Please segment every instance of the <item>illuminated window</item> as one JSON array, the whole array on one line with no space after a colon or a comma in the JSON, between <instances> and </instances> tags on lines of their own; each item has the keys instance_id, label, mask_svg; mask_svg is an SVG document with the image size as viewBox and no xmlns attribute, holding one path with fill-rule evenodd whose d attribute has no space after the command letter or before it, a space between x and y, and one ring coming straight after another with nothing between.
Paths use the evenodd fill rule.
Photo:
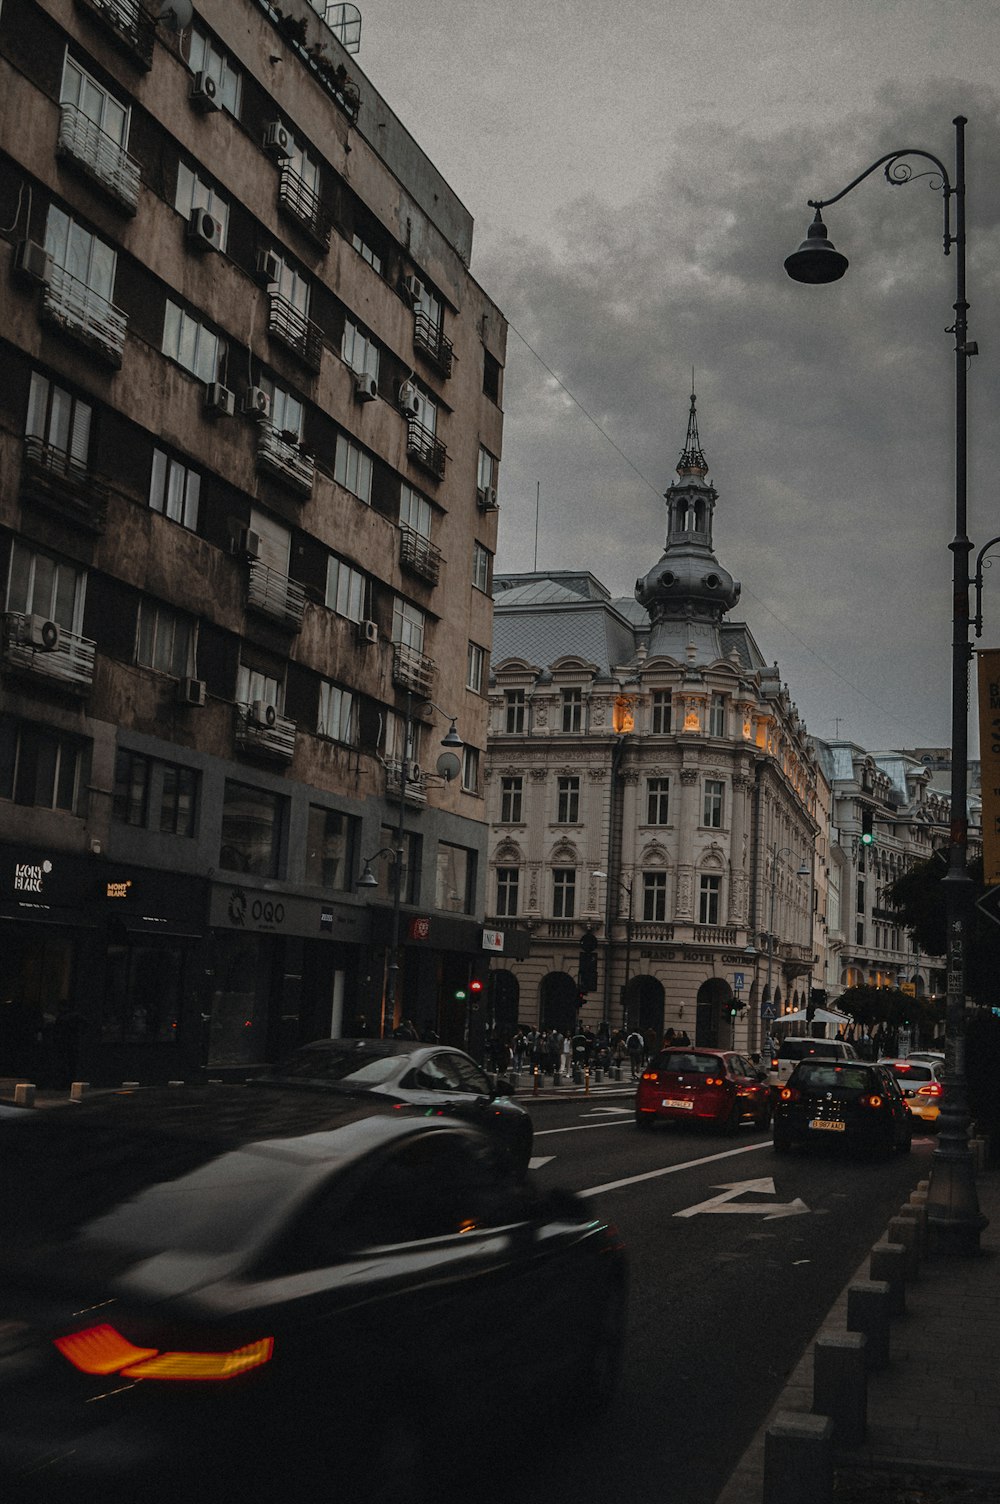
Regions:
<instances>
[{"instance_id":1,"label":"illuminated window","mask_svg":"<svg viewBox=\"0 0 1000 1504\"><path fill-rule=\"evenodd\" d=\"M622 696L615 699L613 710L613 729L618 734L628 734L634 730L634 700L629 697Z\"/></svg>"}]
</instances>

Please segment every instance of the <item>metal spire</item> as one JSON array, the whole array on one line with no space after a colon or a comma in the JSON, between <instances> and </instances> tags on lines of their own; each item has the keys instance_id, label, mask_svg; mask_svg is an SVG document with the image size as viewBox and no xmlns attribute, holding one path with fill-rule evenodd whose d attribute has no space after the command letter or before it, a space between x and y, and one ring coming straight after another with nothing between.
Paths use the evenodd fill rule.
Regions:
<instances>
[{"instance_id":1,"label":"metal spire","mask_svg":"<svg viewBox=\"0 0 1000 1504\"><path fill-rule=\"evenodd\" d=\"M696 396L693 389L694 383L692 372L692 391L690 399L690 410L685 445L676 468L679 476L695 475L706 476L708 471L708 465L701 447L698 430L696 408Z\"/></svg>"}]
</instances>

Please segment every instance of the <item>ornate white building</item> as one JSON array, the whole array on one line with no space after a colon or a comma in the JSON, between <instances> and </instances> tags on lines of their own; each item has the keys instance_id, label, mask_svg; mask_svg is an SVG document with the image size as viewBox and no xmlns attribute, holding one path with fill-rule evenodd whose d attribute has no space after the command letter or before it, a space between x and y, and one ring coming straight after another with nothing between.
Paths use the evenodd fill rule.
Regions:
<instances>
[{"instance_id":1,"label":"ornate white building","mask_svg":"<svg viewBox=\"0 0 1000 1504\"><path fill-rule=\"evenodd\" d=\"M698 1042L758 1046L763 1019L772 1007L805 1000L810 985L827 864L816 841L826 835L830 794L811 741L777 669L767 664L745 623L724 620L739 600L740 586L715 557L713 525L717 496L698 437L696 402L692 394L685 446L667 494L666 547L660 559L636 584L634 598L617 599L589 572L496 575L487 794L490 841L486 890L487 926L530 931L530 952L524 960L494 958L491 1006L498 1029L533 1021L570 1028L581 1013L586 1023L684 1029ZM597 956L596 978L581 977L581 944Z\"/></svg>"}]
</instances>

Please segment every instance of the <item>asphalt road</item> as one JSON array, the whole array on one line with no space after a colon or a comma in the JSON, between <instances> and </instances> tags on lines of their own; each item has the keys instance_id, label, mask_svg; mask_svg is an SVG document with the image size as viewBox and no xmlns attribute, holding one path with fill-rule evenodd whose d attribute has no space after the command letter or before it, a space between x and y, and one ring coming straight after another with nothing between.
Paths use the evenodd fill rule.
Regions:
<instances>
[{"instance_id":1,"label":"asphalt road","mask_svg":"<svg viewBox=\"0 0 1000 1504\"><path fill-rule=\"evenodd\" d=\"M769 1135L748 1127L720 1138L687 1127L640 1131L633 1123L630 1097L592 1097L588 1102L531 1103L536 1132L534 1173L542 1185L565 1185L585 1194L622 1232L631 1260L630 1322L624 1375L618 1402L610 1415L597 1421L582 1413L577 1434L546 1434L526 1415L522 1433L498 1438L476 1498L527 1504L569 1495L578 1504L616 1504L651 1498L683 1504L712 1504L828 1310L918 1180L927 1174L933 1141L918 1132L911 1155L865 1161L837 1154L774 1156ZM522 1331L512 1316L512 1340L523 1343L526 1363L546 1334Z\"/></svg>"}]
</instances>

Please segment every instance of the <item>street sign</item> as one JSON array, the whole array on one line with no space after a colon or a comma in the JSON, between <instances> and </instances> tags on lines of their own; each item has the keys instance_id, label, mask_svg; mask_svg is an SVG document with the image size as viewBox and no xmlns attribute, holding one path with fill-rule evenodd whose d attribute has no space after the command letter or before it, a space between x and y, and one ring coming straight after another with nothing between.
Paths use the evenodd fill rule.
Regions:
<instances>
[{"instance_id":1,"label":"street sign","mask_svg":"<svg viewBox=\"0 0 1000 1504\"><path fill-rule=\"evenodd\" d=\"M745 974L742 972L735 972L733 975L733 987L734 991L741 991L745 985Z\"/></svg>"},{"instance_id":2,"label":"street sign","mask_svg":"<svg viewBox=\"0 0 1000 1504\"><path fill-rule=\"evenodd\" d=\"M992 885L987 890L977 902L977 906L985 915L996 923L1000 925L1000 885Z\"/></svg>"},{"instance_id":3,"label":"street sign","mask_svg":"<svg viewBox=\"0 0 1000 1504\"><path fill-rule=\"evenodd\" d=\"M766 1020L773 1020L776 1016L776 1010L773 1004L769 1002L763 1005L761 1012L761 1016Z\"/></svg>"}]
</instances>

